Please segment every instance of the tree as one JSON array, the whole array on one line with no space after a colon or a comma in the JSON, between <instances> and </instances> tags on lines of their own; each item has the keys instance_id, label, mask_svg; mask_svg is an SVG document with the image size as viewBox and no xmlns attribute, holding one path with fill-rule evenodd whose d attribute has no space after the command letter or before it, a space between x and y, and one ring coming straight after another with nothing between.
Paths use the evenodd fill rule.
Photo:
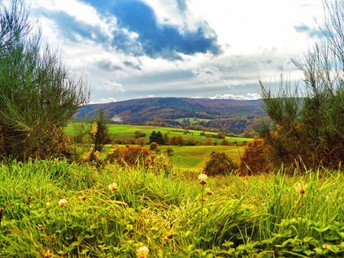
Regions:
<instances>
[{"instance_id":1,"label":"tree","mask_svg":"<svg viewBox=\"0 0 344 258\"><path fill-rule=\"evenodd\" d=\"M9 7L0 5L0 144L0 157L12 157L23 161L30 157L43 158L55 155L65 155L68 151L63 135L62 129L76 111L78 107L86 102L88 98L88 93L85 89L84 83L81 79L75 80L70 76L58 57L57 53L52 52L48 46L43 48L40 42L40 33L34 34L31 24L28 19L29 12L20 0L14 0Z\"/></svg>"},{"instance_id":2,"label":"tree","mask_svg":"<svg viewBox=\"0 0 344 258\"><path fill-rule=\"evenodd\" d=\"M104 147L104 145L109 143L111 141L108 126L109 120L105 118L104 112L103 110L99 110L95 121L93 122L91 131L90 135L93 141L94 145L94 150L97 151L101 151Z\"/></svg>"},{"instance_id":3,"label":"tree","mask_svg":"<svg viewBox=\"0 0 344 258\"><path fill-rule=\"evenodd\" d=\"M291 91L289 86L281 90L278 94L274 94L261 83L265 110L272 122L263 124L258 133L271 148L271 159L275 165L287 164L292 165L301 162L308 167L315 167L321 165L329 167L334 167L344 160L344 38L344 2L337 0L332 2L325 2L325 23L320 28L324 40L317 43L302 57L293 61L297 68L302 69L304 76L303 80L306 87L301 96L300 90ZM281 86L287 86L282 81Z\"/></svg>"},{"instance_id":4,"label":"tree","mask_svg":"<svg viewBox=\"0 0 344 258\"><path fill-rule=\"evenodd\" d=\"M161 145L164 145L165 143L164 137L163 136L159 130L157 133L154 131L153 131L150 136L149 139L149 141L150 143L155 142Z\"/></svg>"}]
</instances>

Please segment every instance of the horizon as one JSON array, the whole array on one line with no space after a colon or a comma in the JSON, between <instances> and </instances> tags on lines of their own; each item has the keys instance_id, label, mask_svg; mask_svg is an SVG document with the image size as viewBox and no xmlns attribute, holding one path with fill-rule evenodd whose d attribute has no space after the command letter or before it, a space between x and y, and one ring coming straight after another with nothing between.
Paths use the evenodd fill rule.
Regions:
<instances>
[{"instance_id":1,"label":"horizon","mask_svg":"<svg viewBox=\"0 0 344 258\"><path fill-rule=\"evenodd\" d=\"M27 0L26 3L30 6L31 16L41 27L43 40L53 48L57 48L64 62L75 76L83 76L92 88L91 103L103 103L150 97L181 97L215 99L239 99L243 100L258 99L260 91L259 79L274 89L279 83L280 74L285 74L292 83L300 81L302 73L295 68L290 60L303 54L313 43L322 38L316 22L323 20L323 0L302 0L282 1L265 0L258 3L250 1L230 1L216 0L211 2L196 0L112 0L105 3L93 0Z\"/></svg>"}]
</instances>

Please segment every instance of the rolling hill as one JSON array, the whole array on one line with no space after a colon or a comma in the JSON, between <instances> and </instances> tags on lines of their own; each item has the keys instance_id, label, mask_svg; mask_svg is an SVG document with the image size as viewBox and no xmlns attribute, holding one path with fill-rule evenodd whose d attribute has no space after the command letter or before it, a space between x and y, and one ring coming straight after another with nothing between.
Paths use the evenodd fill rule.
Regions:
<instances>
[{"instance_id":1,"label":"rolling hill","mask_svg":"<svg viewBox=\"0 0 344 258\"><path fill-rule=\"evenodd\" d=\"M261 107L261 101L257 100L220 100L187 98L179 98L170 97L166 98L143 98L103 104L93 104L80 107L74 118L75 120L95 117L99 109L103 110L106 116L114 122L119 122L129 124L148 124L172 126L179 126L198 129L207 128L215 129L235 133L242 133L248 130L252 124L256 124L257 119L264 115L264 111Z\"/></svg>"}]
</instances>

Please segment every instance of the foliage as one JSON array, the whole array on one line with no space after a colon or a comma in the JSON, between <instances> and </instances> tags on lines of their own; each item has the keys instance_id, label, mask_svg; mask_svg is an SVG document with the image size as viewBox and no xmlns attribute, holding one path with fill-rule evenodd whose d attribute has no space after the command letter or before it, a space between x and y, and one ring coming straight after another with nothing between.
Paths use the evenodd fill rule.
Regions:
<instances>
[{"instance_id":1,"label":"foliage","mask_svg":"<svg viewBox=\"0 0 344 258\"><path fill-rule=\"evenodd\" d=\"M164 145L165 143L164 137L163 136L161 132L159 131L157 132L153 131L150 136L149 138L149 142L151 143L156 142L157 144Z\"/></svg>"},{"instance_id":2,"label":"foliage","mask_svg":"<svg viewBox=\"0 0 344 258\"><path fill-rule=\"evenodd\" d=\"M100 109L99 112L97 116L95 121L93 122L90 134L91 137L93 142L95 151L101 151L104 147L104 145L110 142L110 136L108 126L109 121L105 118L104 112Z\"/></svg>"},{"instance_id":3,"label":"foliage","mask_svg":"<svg viewBox=\"0 0 344 258\"><path fill-rule=\"evenodd\" d=\"M237 164L232 161L225 153L221 152L213 152L210 157L210 159L206 164L205 168L204 168L203 172L209 176L211 176L224 175L232 173L233 171L237 169Z\"/></svg>"},{"instance_id":4,"label":"foliage","mask_svg":"<svg viewBox=\"0 0 344 258\"><path fill-rule=\"evenodd\" d=\"M152 142L149 147L151 151L157 150L158 148L158 144L156 142Z\"/></svg>"},{"instance_id":5,"label":"foliage","mask_svg":"<svg viewBox=\"0 0 344 258\"><path fill-rule=\"evenodd\" d=\"M291 177L283 174L256 176L245 178L233 175L219 178L208 178L206 185L214 193L202 201L202 188L197 179L198 174L191 174L188 179L184 174L157 175L138 169L129 170L113 165L104 168L100 173L86 165L69 164L64 160L52 161L31 161L27 163L12 162L6 165L0 164L0 209L3 210L0 231L0 257L7 257L48 257L54 256L123 257L135 257L137 250L144 245L149 249L149 257L320 257L343 257L344 217L342 210L344 204L343 173L334 171L317 171ZM293 187L301 182L307 186L305 194L301 194Z\"/></svg>"},{"instance_id":6,"label":"foliage","mask_svg":"<svg viewBox=\"0 0 344 258\"><path fill-rule=\"evenodd\" d=\"M146 137L146 134L140 131L135 131L134 136L135 139Z\"/></svg>"},{"instance_id":7,"label":"foliage","mask_svg":"<svg viewBox=\"0 0 344 258\"><path fill-rule=\"evenodd\" d=\"M66 143L63 138L62 129L80 105L85 103L88 94L84 90L84 83L80 80L76 81L69 74L59 59L57 54L52 52L48 47L42 48L39 32L35 34L28 17L28 12L21 0L16 0L8 7L0 5L0 143L0 157L12 157L22 160L26 160L30 157L44 158L53 155L60 156L66 154Z\"/></svg>"},{"instance_id":8,"label":"foliage","mask_svg":"<svg viewBox=\"0 0 344 258\"><path fill-rule=\"evenodd\" d=\"M252 142L248 143L248 144L241 158L239 169L240 175L255 175L261 173L267 173L271 171L272 167L269 161L269 155L270 149L268 145L261 139L255 138Z\"/></svg>"},{"instance_id":9,"label":"foliage","mask_svg":"<svg viewBox=\"0 0 344 258\"><path fill-rule=\"evenodd\" d=\"M106 158L105 161L112 163L116 163L122 166L126 166L133 167L146 164L146 160L150 154L152 156L152 152L148 149L150 148L139 146L132 146L128 145L124 148L122 148L117 145L115 145L112 150L108 153Z\"/></svg>"},{"instance_id":10,"label":"foliage","mask_svg":"<svg viewBox=\"0 0 344 258\"><path fill-rule=\"evenodd\" d=\"M264 100L265 110L272 122L272 125L264 125L258 130L259 134L271 148L271 159L277 167L282 164L291 165L298 165L298 160L302 158L302 163L307 167L315 167L321 165L331 167L337 167L344 159L344 79L343 75L344 65L344 42L343 38L344 22L344 1L334 1L333 3L327 2L325 6L326 13L325 25L320 29L323 33L323 41L317 44L301 59L293 63L304 72L303 80L307 88L300 94L299 90L292 91L288 85L276 95L262 85L262 96Z\"/></svg>"}]
</instances>

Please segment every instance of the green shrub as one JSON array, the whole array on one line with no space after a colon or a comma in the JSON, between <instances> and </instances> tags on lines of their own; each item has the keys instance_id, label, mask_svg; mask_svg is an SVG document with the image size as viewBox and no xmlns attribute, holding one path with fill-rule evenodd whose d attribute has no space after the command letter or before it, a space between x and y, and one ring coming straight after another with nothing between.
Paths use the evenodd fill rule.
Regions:
<instances>
[{"instance_id":1,"label":"green shrub","mask_svg":"<svg viewBox=\"0 0 344 258\"><path fill-rule=\"evenodd\" d=\"M56 53L54 53L47 47L42 48L39 34L33 32L32 25L29 21L28 13L21 1L14 0L9 8L0 5L0 143L0 157L11 157L26 161L29 157L44 158L54 155L59 156L67 154L67 145L63 138L62 129L80 105L85 103L88 94L84 89L84 83L80 80L76 81L68 74L67 69L63 66Z\"/></svg>"}]
</instances>

